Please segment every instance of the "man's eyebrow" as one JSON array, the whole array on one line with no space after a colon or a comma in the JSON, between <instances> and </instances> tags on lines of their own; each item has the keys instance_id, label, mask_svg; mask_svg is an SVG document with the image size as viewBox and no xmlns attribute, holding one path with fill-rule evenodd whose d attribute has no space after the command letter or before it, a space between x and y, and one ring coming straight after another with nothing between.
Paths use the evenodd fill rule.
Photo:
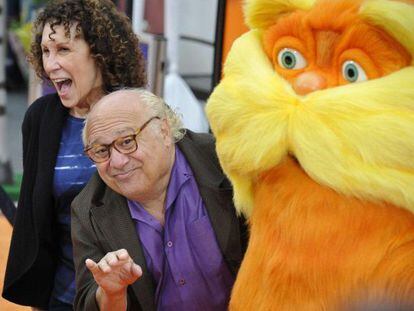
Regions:
<instances>
[{"instance_id":1,"label":"man's eyebrow","mask_svg":"<svg viewBox=\"0 0 414 311\"><path fill-rule=\"evenodd\" d=\"M121 137L130 135L134 134L135 129L131 127L130 127L122 129L118 130L117 130L112 133L114 138L109 142L107 144L109 144L114 140ZM89 146L96 145L105 145L105 144L100 142L107 136L100 136L98 137L89 143Z\"/></svg>"},{"instance_id":2,"label":"man's eyebrow","mask_svg":"<svg viewBox=\"0 0 414 311\"><path fill-rule=\"evenodd\" d=\"M126 127L128 128L121 129L114 132L115 135L122 135L126 133L124 132L131 132L131 134L133 134L135 130L135 128L130 127Z\"/></svg>"}]
</instances>

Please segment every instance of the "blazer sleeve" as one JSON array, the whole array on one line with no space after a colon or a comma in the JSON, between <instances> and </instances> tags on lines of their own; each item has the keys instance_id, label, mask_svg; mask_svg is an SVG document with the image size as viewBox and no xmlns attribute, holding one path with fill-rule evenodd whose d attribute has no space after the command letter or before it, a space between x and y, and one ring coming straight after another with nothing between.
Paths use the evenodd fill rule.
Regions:
<instances>
[{"instance_id":1,"label":"blazer sleeve","mask_svg":"<svg viewBox=\"0 0 414 311\"><path fill-rule=\"evenodd\" d=\"M86 192L82 192L72 203L71 210L71 229L73 249L74 262L76 274L76 286L77 290L74 303L74 310L98 311L99 309L95 297L98 286L94 279L92 274L86 266L85 260L89 258L97 262L106 255L106 251L103 251L104 247L99 243L104 241L99 238L91 219L90 214L90 210L88 204L89 198L82 195ZM130 295L127 293L127 300L128 310L134 310Z\"/></svg>"},{"instance_id":2,"label":"blazer sleeve","mask_svg":"<svg viewBox=\"0 0 414 311\"><path fill-rule=\"evenodd\" d=\"M105 255L99 251L99 249L94 241L92 224L90 223L89 212L82 209L79 203L75 202L76 200L72 203L71 214L71 230L73 249L74 262L76 274L76 287L77 289L74 304L74 310L79 310L98 311L99 309L95 298L95 294L98 287L91 273L85 265L85 260L89 258L97 262Z\"/></svg>"}]
</instances>

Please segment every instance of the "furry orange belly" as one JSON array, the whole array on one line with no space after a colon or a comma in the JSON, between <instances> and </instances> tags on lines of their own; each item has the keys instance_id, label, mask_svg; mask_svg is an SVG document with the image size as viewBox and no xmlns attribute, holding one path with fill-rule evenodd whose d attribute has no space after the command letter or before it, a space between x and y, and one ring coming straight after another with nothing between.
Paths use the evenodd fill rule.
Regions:
<instances>
[{"instance_id":1,"label":"furry orange belly","mask_svg":"<svg viewBox=\"0 0 414 311\"><path fill-rule=\"evenodd\" d=\"M249 245L232 293L230 310L355 310L350 305L372 301L386 301L394 304L407 303L414 297L414 215L410 212L392 205L369 202L343 196L326 187L320 185L310 179L293 159L288 159L284 164L263 174L255 186L255 205L250 221L251 228Z\"/></svg>"}]
</instances>

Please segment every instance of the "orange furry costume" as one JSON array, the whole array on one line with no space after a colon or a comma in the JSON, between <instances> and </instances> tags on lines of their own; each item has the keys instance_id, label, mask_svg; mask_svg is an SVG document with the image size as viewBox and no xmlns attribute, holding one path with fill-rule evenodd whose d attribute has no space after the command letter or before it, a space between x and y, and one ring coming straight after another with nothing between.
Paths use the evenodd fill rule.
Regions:
<instances>
[{"instance_id":1,"label":"orange furry costume","mask_svg":"<svg viewBox=\"0 0 414 311\"><path fill-rule=\"evenodd\" d=\"M217 151L223 168L233 183L236 207L249 218L250 230L249 245L233 290L230 310L350 310L360 302L391 302L393 310L406 305L414 307L414 1L369 0L245 0L246 21L251 30L235 42L226 61L223 80L214 91L207 105L207 113L213 132L217 139Z\"/></svg>"}]
</instances>

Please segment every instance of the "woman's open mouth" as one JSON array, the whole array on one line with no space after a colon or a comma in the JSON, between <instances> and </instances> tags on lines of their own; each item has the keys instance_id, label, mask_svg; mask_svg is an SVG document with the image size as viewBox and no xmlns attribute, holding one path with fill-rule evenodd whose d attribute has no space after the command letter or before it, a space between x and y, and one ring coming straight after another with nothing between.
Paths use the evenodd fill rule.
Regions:
<instances>
[{"instance_id":1,"label":"woman's open mouth","mask_svg":"<svg viewBox=\"0 0 414 311\"><path fill-rule=\"evenodd\" d=\"M53 80L54 83L59 95L62 96L63 96L67 95L72 84L72 80L71 79L67 79L63 78L61 79L57 79Z\"/></svg>"}]
</instances>

